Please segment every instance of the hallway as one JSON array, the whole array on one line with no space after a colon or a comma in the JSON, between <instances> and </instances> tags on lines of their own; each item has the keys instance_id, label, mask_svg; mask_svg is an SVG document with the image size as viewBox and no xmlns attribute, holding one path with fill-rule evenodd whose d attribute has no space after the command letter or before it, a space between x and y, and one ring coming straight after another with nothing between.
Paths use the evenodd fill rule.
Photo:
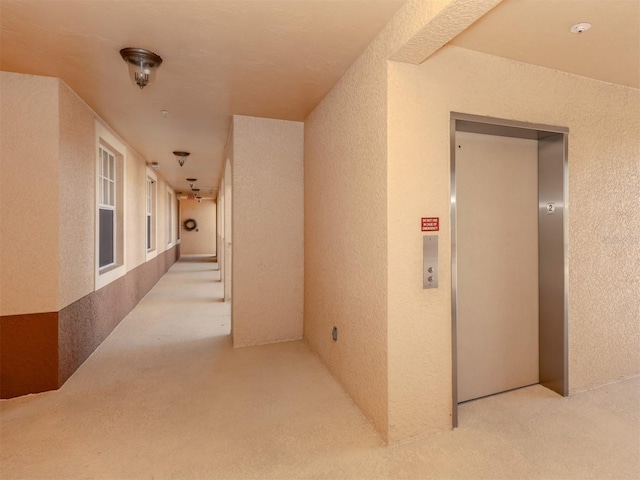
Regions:
<instances>
[{"instance_id":1,"label":"hallway","mask_svg":"<svg viewBox=\"0 0 640 480\"><path fill-rule=\"evenodd\" d=\"M54 478L156 479L161 478L251 479L342 478L589 478L600 479L635 478L640 477L640 380L636 378L563 399L539 385L460 406L460 428L408 443L387 447L337 382L302 341L233 350L230 341L230 304L222 302L223 293L216 264L206 257L190 257L178 261L60 390L0 401L0 476L7 479Z\"/></svg>"}]
</instances>

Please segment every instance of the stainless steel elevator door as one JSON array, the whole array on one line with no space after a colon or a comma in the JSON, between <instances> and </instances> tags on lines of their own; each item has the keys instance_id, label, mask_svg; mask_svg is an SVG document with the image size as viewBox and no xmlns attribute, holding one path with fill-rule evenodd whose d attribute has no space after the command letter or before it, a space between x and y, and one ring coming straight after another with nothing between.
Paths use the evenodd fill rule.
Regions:
<instances>
[{"instance_id":1,"label":"stainless steel elevator door","mask_svg":"<svg viewBox=\"0 0 640 480\"><path fill-rule=\"evenodd\" d=\"M539 382L538 346L538 141L534 140L463 132L456 132L456 163L455 167L457 248L457 368L458 402L470 400Z\"/></svg>"}]
</instances>

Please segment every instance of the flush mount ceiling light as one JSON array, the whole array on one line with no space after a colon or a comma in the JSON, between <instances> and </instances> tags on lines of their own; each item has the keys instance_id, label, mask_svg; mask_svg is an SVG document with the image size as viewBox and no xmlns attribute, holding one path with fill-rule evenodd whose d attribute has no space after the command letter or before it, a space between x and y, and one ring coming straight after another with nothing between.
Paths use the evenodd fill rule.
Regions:
<instances>
[{"instance_id":1,"label":"flush mount ceiling light","mask_svg":"<svg viewBox=\"0 0 640 480\"><path fill-rule=\"evenodd\" d=\"M174 151L173 154L175 155L178 162L181 167L183 166L186 160L186 159L190 154L189 152L179 151Z\"/></svg>"},{"instance_id":2,"label":"flush mount ceiling light","mask_svg":"<svg viewBox=\"0 0 640 480\"><path fill-rule=\"evenodd\" d=\"M195 178L188 178L186 179L190 186L190 188L194 188L195 184L195 182L198 180Z\"/></svg>"},{"instance_id":3,"label":"flush mount ceiling light","mask_svg":"<svg viewBox=\"0 0 640 480\"><path fill-rule=\"evenodd\" d=\"M570 32L576 34L580 34L585 32L590 29L592 25L590 23L586 22L582 22L574 25L571 27Z\"/></svg>"},{"instance_id":4,"label":"flush mount ceiling light","mask_svg":"<svg viewBox=\"0 0 640 480\"><path fill-rule=\"evenodd\" d=\"M152 76L156 68L160 66L163 60L160 56L148 50L140 48L124 48L119 51L121 55L128 65L130 74L137 85L142 89L152 80Z\"/></svg>"}]
</instances>

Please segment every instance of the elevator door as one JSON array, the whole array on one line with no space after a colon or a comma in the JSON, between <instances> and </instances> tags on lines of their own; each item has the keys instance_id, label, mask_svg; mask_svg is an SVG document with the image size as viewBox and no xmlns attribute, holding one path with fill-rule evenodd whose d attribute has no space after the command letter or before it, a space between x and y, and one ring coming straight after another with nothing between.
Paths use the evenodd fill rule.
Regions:
<instances>
[{"instance_id":1,"label":"elevator door","mask_svg":"<svg viewBox=\"0 0 640 480\"><path fill-rule=\"evenodd\" d=\"M455 173L457 210L457 366L458 402L470 400L539 382L538 346L538 141L534 140L463 132L456 132L456 169Z\"/></svg>"}]
</instances>

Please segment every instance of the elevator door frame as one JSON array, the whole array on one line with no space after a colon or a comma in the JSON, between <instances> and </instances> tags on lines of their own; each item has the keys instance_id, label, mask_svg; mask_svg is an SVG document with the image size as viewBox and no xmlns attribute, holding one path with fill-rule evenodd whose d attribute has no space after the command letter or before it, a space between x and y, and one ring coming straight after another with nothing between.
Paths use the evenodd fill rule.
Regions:
<instances>
[{"instance_id":1,"label":"elevator door frame","mask_svg":"<svg viewBox=\"0 0 640 480\"><path fill-rule=\"evenodd\" d=\"M467 132L538 140L538 218L539 238L538 242L539 258L539 362L540 384L564 396L568 396L568 135L568 128L506 120L462 113L452 112L450 129L451 221L451 283L452 345L452 423L454 428L458 426L457 363L457 248L456 209L456 132ZM548 213L549 205L553 205L553 214Z\"/></svg>"}]
</instances>

